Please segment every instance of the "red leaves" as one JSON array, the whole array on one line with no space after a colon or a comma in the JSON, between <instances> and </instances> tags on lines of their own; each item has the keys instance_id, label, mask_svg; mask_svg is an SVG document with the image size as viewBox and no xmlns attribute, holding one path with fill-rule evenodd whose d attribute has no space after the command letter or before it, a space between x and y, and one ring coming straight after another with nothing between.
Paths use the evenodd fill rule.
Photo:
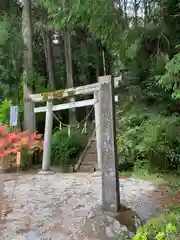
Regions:
<instances>
[{"instance_id":1,"label":"red leaves","mask_svg":"<svg viewBox=\"0 0 180 240\"><path fill-rule=\"evenodd\" d=\"M41 152L43 149L43 144L42 135L35 133L37 132L33 133L27 131L19 132L15 132L9 133L8 131L8 127L6 126L0 126L0 158L1 162L5 157L13 155L15 156L19 150L20 152L22 148L27 150L29 153L33 153L34 151L39 149Z\"/></svg>"}]
</instances>

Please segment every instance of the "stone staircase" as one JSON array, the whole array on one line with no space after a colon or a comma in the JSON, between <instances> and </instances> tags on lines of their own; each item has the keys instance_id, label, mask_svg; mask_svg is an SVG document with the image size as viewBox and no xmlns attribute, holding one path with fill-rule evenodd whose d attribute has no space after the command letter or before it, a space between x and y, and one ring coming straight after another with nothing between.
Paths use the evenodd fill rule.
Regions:
<instances>
[{"instance_id":1,"label":"stone staircase","mask_svg":"<svg viewBox=\"0 0 180 240\"><path fill-rule=\"evenodd\" d=\"M95 138L91 138L88 143L79 160L75 170L79 172L91 172L96 171L97 163L97 153L96 144L96 140Z\"/></svg>"}]
</instances>

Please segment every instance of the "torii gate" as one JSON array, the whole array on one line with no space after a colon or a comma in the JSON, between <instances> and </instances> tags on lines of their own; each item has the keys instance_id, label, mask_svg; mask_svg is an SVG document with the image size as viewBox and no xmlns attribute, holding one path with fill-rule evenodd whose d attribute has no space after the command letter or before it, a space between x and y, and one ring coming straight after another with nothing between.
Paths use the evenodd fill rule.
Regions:
<instances>
[{"instance_id":1,"label":"torii gate","mask_svg":"<svg viewBox=\"0 0 180 240\"><path fill-rule=\"evenodd\" d=\"M46 112L45 132L44 137L44 150L43 155L42 170L46 171L49 170L50 165L51 149L52 128L53 122L53 111L56 111L86 106L94 105L95 113L96 135L97 146L98 160L98 166L102 173L102 201L104 210L108 211L115 212L119 211L120 205L119 180L117 168L116 134L115 105L114 87L118 87L118 84L121 79L120 77L114 79L114 81L110 75L108 76L103 76L98 78L98 83L68 89L64 90L60 90L48 93L47 92L38 94L31 94L29 99L35 102L46 102L46 106L42 107L38 107L34 109L34 113L42 112ZM66 103L53 106L53 99L60 99L74 96L80 94L94 94L94 98L92 99L81 101Z\"/></svg>"}]
</instances>

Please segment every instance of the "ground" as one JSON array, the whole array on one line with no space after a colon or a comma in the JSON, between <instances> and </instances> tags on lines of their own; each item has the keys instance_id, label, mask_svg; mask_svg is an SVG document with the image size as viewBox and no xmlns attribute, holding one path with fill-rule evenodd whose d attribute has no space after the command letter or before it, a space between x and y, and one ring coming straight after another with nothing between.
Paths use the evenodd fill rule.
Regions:
<instances>
[{"instance_id":1,"label":"ground","mask_svg":"<svg viewBox=\"0 0 180 240\"><path fill-rule=\"evenodd\" d=\"M12 175L6 175L4 201L4 220L1 224L1 239L18 240L24 239L35 240L44 239L61 240L66 240L97 239L101 240L117 239L118 234L127 230L121 218L119 220L121 224L109 213L102 212L101 207L101 178L100 173L81 173L67 174L53 173L45 175L41 173ZM132 178L121 178L120 184L121 203L130 208L138 214L142 220L146 220L158 214L160 210L160 202L156 198L152 197L152 192L158 192L157 187L149 181Z\"/></svg>"}]
</instances>

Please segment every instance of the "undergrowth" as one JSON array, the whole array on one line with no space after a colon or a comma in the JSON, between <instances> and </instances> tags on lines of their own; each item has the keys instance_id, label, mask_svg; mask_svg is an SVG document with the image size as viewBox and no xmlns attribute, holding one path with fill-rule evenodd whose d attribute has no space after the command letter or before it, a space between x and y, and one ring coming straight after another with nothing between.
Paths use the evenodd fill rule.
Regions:
<instances>
[{"instance_id":1,"label":"undergrowth","mask_svg":"<svg viewBox=\"0 0 180 240\"><path fill-rule=\"evenodd\" d=\"M180 171L180 117L175 115L167 115L151 111L147 108L139 106L141 105L135 106L135 102L133 106L130 104L123 108L123 111L120 112L121 116L119 120L119 131L117 137L117 141L119 161L119 167L121 171L128 170L134 167L150 169L155 169L159 172L168 171Z\"/></svg>"},{"instance_id":2,"label":"undergrowth","mask_svg":"<svg viewBox=\"0 0 180 240\"><path fill-rule=\"evenodd\" d=\"M55 131L52 137L52 149L51 164L55 166L66 166L75 165L78 159L79 154L82 152L86 145L88 140L88 135L81 134L80 130L72 131L70 136L68 136L68 133L66 129L61 129L63 130L59 130Z\"/></svg>"},{"instance_id":3,"label":"undergrowth","mask_svg":"<svg viewBox=\"0 0 180 240\"><path fill-rule=\"evenodd\" d=\"M150 220L143 226L139 228L137 233L136 236L133 237L133 240L178 240L180 235L180 214L176 212L172 212L170 213L164 214Z\"/></svg>"}]
</instances>

